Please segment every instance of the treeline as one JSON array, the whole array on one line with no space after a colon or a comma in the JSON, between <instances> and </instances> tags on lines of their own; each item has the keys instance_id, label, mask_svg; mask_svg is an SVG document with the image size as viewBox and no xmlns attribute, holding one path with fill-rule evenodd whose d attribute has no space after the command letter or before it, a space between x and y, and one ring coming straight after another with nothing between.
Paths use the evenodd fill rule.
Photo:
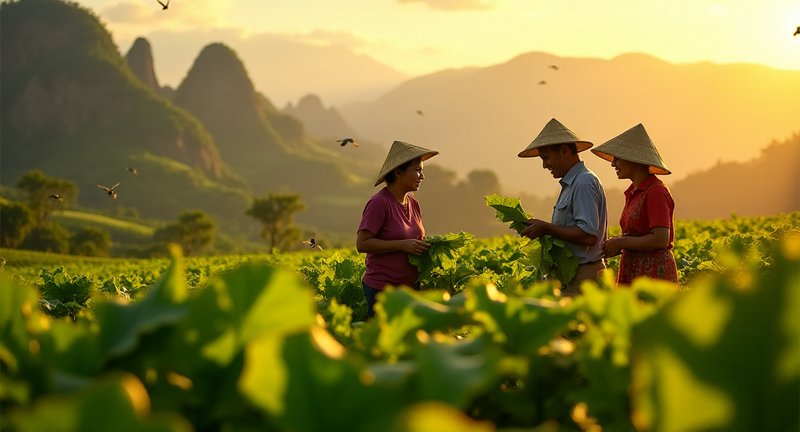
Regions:
<instances>
[{"instance_id":1,"label":"treeline","mask_svg":"<svg viewBox=\"0 0 800 432\"><path fill-rule=\"evenodd\" d=\"M76 204L79 190L74 182L45 175L41 170L32 170L21 177L10 194L18 199L0 198L0 247L32 250L64 254L99 257L111 256L112 236L108 230L86 224L75 227L68 227L56 220L53 215ZM163 224L152 231L152 235L138 241L131 242L119 249L117 255L145 257L168 256L168 244L178 244L187 256L222 252L231 245L215 247L218 231L218 224L209 214L200 210L186 210L181 213L175 222ZM261 236L266 242L269 250L288 250L302 247L301 239L304 233L294 222L295 214L306 209L299 195L284 193L271 193L264 197L255 197L245 213L262 225Z\"/></svg>"}]
</instances>

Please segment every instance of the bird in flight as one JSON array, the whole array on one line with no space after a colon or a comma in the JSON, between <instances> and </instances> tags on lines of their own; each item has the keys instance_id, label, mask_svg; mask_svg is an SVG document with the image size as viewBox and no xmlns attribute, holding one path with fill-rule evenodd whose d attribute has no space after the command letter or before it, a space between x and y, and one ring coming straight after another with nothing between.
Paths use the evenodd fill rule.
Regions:
<instances>
[{"instance_id":1,"label":"bird in flight","mask_svg":"<svg viewBox=\"0 0 800 432\"><path fill-rule=\"evenodd\" d=\"M120 184L119 182L110 188L102 185L99 185L98 183L97 187L104 190L112 199L116 199L117 198L117 194L116 190Z\"/></svg>"},{"instance_id":2,"label":"bird in flight","mask_svg":"<svg viewBox=\"0 0 800 432\"><path fill-rule=\"evenodd\" d=\"M421 116L424 116L424 114L422 110L416 110L416 113Z\"/></svg>"},{"instance_id":3,"label":"bird in flight","mask_svg":"<svg viewBox=\"0 0 800 432\"><path fill-rule=\"evenodd\" d=\"M348 137L344 138L340 140L336 140L341 144L339 145L343 147L351 143L351 144L356 147L360 147L358 143L353 140L355 139Z\"/></svg>"},{"instance_id":4,"label":"bird in flight","mask_svg":"<svg viewBox=\"0 0 800 432\"><path fill-rule=\"evenodd\" d=\"M550 68L554 70L559 70L559 67L556 65L549 65Z\"/></svg>"},{"instance_id":5,"label":"bird in flight","mask_svg":"<svg viewBox=\"0 0 800 432\"><path fill-rule=\"evenodd\" d=\"M127 171L134 175L138 175L139 173L138 169L133 167L129 167L128 166Z\"/></svg>"},{"instance_id":6,"label":"bird in flight","mask_svg":"<svg viewBox=\"0 0 800 432\"><path fill-rule=\"evenodd\" d=\"M52 194L47 198L53 199L59 201L63 201L63 197L59 194L55 193L57 194Z\"/></svg>"},{"instance_id":7,"label":"bird in flight","mask_svg":"<svg viewBox=\"0 0 800 432\"><path fill-rule=\"evenodd\" d=\"M313 250L314 249L321 251L323 250L323 249L316 240L316 239L312 237L308 240L303 240L302 243L308 246Z\"/></svg>"},{"instance_id":8,"label":"bird in flight","mask_svg":"<svg viewBox=\"0 0 800 432\"><path fill-rule=\"evenodd\" d=\"M545 85L547 82L543 80L539 82L539 85Z\"/></svg>"},{"instance_id":9,"label":"bird in flight","mask_svg":"<svg viewBox=\"0 0 800 432\"><path fill-rule=\"evenodd\" d=\"M162 6L162 10L167 10L169 5L170 0L167 0L166 4L165 2L164 4L161 0L157 0L158 3Z\"/></svg>"},{"instance_id":10,"label":"bird in flight","mask_svg":"<svg viewBox=\"0 0 800 432\"><path fill-rule=\"evenodd\" d=\"M794 34L793 35L795 36L800 35L800 26L798 26Z\"/></svg>"}]
</instances>

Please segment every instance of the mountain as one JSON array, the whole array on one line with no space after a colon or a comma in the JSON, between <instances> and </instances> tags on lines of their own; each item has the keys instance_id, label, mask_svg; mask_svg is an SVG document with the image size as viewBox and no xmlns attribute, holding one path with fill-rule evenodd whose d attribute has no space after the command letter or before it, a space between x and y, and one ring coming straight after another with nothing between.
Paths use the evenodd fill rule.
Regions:
<instances>
[{"instance_id":1,"label":"mountain","mask_svg":"<svg viewBox=\"0 0 800 432\"><path fill-rule=\"evenodd\" d=\"M160 86L156 77L151 45L147 39L139 37L134 42L125 57L126 62L131 70L148 88L157 93L160 91Z\"/></svg>"},{"instance_id":2,"label":"mountain","mask_svg":"<svg viewBox=\"0 0 800 432\"><path fill-rule=\"evenodd\" d=\"M800 165L800 131L784 141L773 141L770 145L763 149L758 157L746 162L721 162L709 169L691 174L681 181L675 182L671 189L676 202L676 217L686 219L705 219L730 217L732 213L741 216L757 216L792 212L800 210L800 182L797 178L797 170Z\"/></svg>"},{"instance_id":3,"label":"mountain","mask_svg":"<svg viewBox=\"0 0 800 432\"><path fill-rule=\"evenodd\" d=\"M12 178L20 173L18 167L38 163L57 166L90 153L103 153L118 158L122 149L138 148L175 159L217 178L222 176L222 165L214 142L200 123L186 113L153 94L136 79L117 51L107 31L90 12L75 5L51 0L31 0L2 4L2 60L3 91L2 100L3 176ZM77 153L72 146L81 142L82 152ZM132 132L127 134L114 133L124 130Z\"/></svg>"},{"instance_id":4,"label":"mountain","mask_svg":"<svg viewBox=\"0 0 800 432\"><path fill-rule=\"evenodd\" d=\"M311 135L318 138L324 142L332 143L347 137L353 138L359 146L356 151L350 151L350 158L367 163L373 167L380 167L387 152L389 143L384 146L362 139L361 135L350 127L336 108L332 106L326 108L319 96L313 94L309 94L299 99L297 105L287 104L281 111L300 120Z\"/></svg>"},{"instance_id":5,"label":"mountain","mask_svg":"<svg viewBox=\"0 0 800 432\"><path fill-rule=\"evenodd\" d=\"M350 127L335 107L325 107L320 97L313 94L308 94L299 99L296 106L289 102L283 109L283 111L301 120L311 134L318 137L351 137L356 135L355 131Z\"/></svg>"},{"instance_id":6,"label":"mountain","mask_svg":"<svg viewBox=\"0 0 800 432\"><path fill-rule=\"evenodd\" d=\"M291 115L281 112L263 95L256 91L245 66L235 51L222 43L211 43L201 51L187 75L176 91L174 102L198 118L208 129L218 145L222 159L243 177L256 195L263 195L272 191L284 191L301 194L309 210L300 214L298 220L316 224L327 229L348 229L353 223L350 219L359 216L362 204L356 199L362 196L375 167L346 156L351 149L342 149L335 142L324 148L305 132L303 124Z\"/></svg>"},{"instance_id":7,"label":"mountain","mask_svg":"<svg viewBox=\"0 0 800 432\"><path fill-rule=\"evenodd\" d=\"M95 208L133 207L145 218L171 220L185 209L204 209L219 220L229 220L224 229L244 231L251 229L243 213L250 200L241 180L226 167L210 134L196 118L157 94L134 75L114 45L108 32L91 12L73 3L51 0L28 0L0 5L0 64L3 82L1 122L2 157L0 161L0 184L13 186L25 172L37 167L50 176L74 181L81 192L78 205ZM95 185L110 186L119 182L119 199L113 200ZM135 177L125 170L128 166L137 168L141 174Z\"/></svg>"},{"instance_id":8,"label":"mountain","mask_svg":"<svg viewBox=\"0 0 800 432\"><path fill-rule=\"evenodd\" d=\"M541 160L520 159L516 155L532 141L549 119L555 117L578 134L599 145L640 122L644 124L677 181L690 173L710 167L718 160L741 161L755 157L759 149L754 144L785 136L798 127L796 95L800 94L800 72L746 64L673 64L642 54L627 54L608 60L560 57L543 53L526 53L502 64L487 67L446 70L412 79L372 101L339 106L339 110L352 127L378 143L404 136L406 141L442 151L438 162L464 176L475 168L496 171L502 185L512 192L544 195L557 192L558 185L541 166ZM615 181L614 172L606 162L587 152L581 155L604 182Z\"/></svg>"},{"instance_id":9,"label":"mountain","mask_svg":"<svg viewBox=\"0 0 800 432\"><path fill-rule=\"evenodd\" d=\"M285 187L302 192L321 192L318 187L326 188L333 182L339 185L357 183L364 180L346 170L346 161L331 151L321 148L305 132L303 124L291 116L278 111L266 97L256 91L244 65L233 50L218 42L204 47L186 77L176 91L174 102L198 118L208 129L218 144L222 158L233 167L257 190L281 188Z\"/></svg>"}]
</instances>

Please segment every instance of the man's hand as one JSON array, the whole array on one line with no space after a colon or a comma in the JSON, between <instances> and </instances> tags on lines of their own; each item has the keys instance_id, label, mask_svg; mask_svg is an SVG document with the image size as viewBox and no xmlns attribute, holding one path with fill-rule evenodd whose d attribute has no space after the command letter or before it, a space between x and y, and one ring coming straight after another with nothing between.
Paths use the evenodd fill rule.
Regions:
<instances>
[{"instance_id":1,"label":"man's hand","mask_svg":"<svg viewBox=\"0 0 800 432\"><path fill-rule=\"evenodd\" d=\"M521 232L521 236L524 236L533 239L540 237L546 234L548 234L549 228L551 224L547 222L537 219L530 219L528 227L527 227Z\"/></svg>"}]
</instances>

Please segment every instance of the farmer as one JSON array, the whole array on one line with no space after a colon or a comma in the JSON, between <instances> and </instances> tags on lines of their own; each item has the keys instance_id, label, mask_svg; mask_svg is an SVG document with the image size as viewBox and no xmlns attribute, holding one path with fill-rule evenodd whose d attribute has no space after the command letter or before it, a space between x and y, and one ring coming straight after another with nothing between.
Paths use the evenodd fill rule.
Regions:
<instances>
[{"instance_id":1,"label":"farmer","mask_svg":"<svg viewBox=\"0 0 800 432\"><path fill-rule=\"evenodd\" d=\"M372 196L366 203L357 232L356 247L359 253L366 253L366 269L363 279L363 288L368 308L368 318L374 316L375 295L384 290L387 285L416 287L418 270L408 262L408 254L421 255L430 245L423 241L425 234L419 202L409 192L417 191L424 177L423 170L423 162L439 153L437 152L400 141L394 141L377 178L375 187L386 181L386 186Z\"/></svg>"},{"instance_id":2,"label":"farmer","mask_svg":"<svg viewBox=\"0 0 800 432\"><path fill-rule=\"evenodd\" d=\"M543 167L551 172L553 177L558 179L562 189L555 204L550 222L532 218L521 234L532 239L547 235L563 240L578 260L578 267L574 277L567 286L561 288L561 295L571 297L581 294L580 283L585 280L596 280L605 267L602 245L607 238L607 207L604 189L598 177L585 166L578 153L591 147L593 143L581 139L553 117L545 126L529 146L517 155L521 157L541 157Z\"/></svg>"},{"instance_id":3,"label":"farmer","mask_svg":"<svg viewBox=\"0 0 800 432\"><path fill-rule=\"evenodd\" d=\"M617 285L629 285L636 277L644 276L678 283L676 262L672 252L674 233L673 221L674 201L668 188L656 175L667 175L671 173L666 167L658 151L641 123L592 150L595 155L609 161L615 169L618 178L631 180L631 184L624 193L626 202L619 220L623 235L610 238L602 245L605 257L621 256L617 280Z\"/></svg>"}]
</instances>

